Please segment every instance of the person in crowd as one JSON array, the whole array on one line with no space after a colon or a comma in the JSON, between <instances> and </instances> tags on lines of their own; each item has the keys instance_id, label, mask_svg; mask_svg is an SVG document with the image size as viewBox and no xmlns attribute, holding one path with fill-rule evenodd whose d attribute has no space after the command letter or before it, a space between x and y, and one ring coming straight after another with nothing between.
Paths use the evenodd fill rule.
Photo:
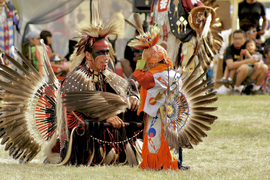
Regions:
<instances>
[{"instance_id":1,"label":"person in crowd","mask_svg":"<svg viewBox=\"0 0 270 180\"><path fill-rule=\"evenodd\" d=\"M65 59L67 59L67 61L70 61L70 57L73 53L76 45L78 42L74 40L70 39L69 41L68 48L69 49L67 55L66 53Z\"/></svg>"},{"instance_id":2,"label":"person in crowd","mask_svg":"<svg viewBox=\"0 0 270 180\"><path fill-rule=\"evenodd\" d=\"M239 20L240 22L245 19L249 20L253 24L255 25L257 32L257 39L266 32L268 24L268 21L266 17L265 8L263 4L264 3L259 2L256 0L244 0L238 4L238 14ZM259 21L262 16L263 22L261 27Z\"/></svg>"},{"instance_id":3,"label":"person in crowd","mask_svg":"<svg viewBox=\"0 0 270 180\"><path fill-rule=\"evenodd\" d=\"M270 45L268 45L264 47L264 54L263 52L264 58L264 63L268 66L268 70L270 70Z\"/></svg>"},{"instance_id":4,"label":"person in crowd","mask_svg":"<svg viewBox=\"0 0 270 180\"><path fill-rule=\"evenodd\" d=\"M20 28L19 17L17 11L13 5L9 2L7 2L4 0L0 0L0 48L7 54L12 57L13 56L10 50L11 47L14 46L15 39L14 38L14 30L13 25L15 25L18 32L20 32ZM4 64L7 65L9 64L8 60L4 58Z\"/></svg>"},{"instance_id":5,"label":"person in crowd","mask_svg":"<svg viewBox=\"0 0 270 180\"><path fill-rule=\"evenodd\" d=\"M47 30L42 30L44 31L41 31L40 35L40 39L43 39L44 40L44 44L45 44L50 47L50 60L64 60L64 58L63 58L53 50L51 42L52 42L52 34L51 32Z\"/></svg>"},{"instance_id":6,"label":"person in crowd","mask_svg":"<svg viewBox=\"0 0 270 180\"><path fill-rule=\"evenodd\" d=\"M241 55L241 60L252 58L254 58L258 60L258 62L257 62L253 65L249 63L247 64L250 66L254 68L254 70L259 69L262 64L264 64L263 60L262 59L262 55L258 52L254 51L256 50L256 44L254 40L252 39L248 39L244 44L242 49L241 50L240 57Z\"/></svg>"},{"instance_id":7,"label":"person in crowd","mask_svg":"<svg viewBox=\"0 0 270 180\"><path fill-rule=\"evenodd\" d=\"M263 89L265 94L270 94L270 45L268 45L264 47L264 62L266 66L267 64L268 69L266 77L263 83Z\"/></svg>"},{"instance_id":8,"label":"person in crowd","mask_svg":"<svg viewBox=\"0 0 270 180\"><path fill-rule=\"evenodd\" d=\"M40 33L39 33L36 31L30 31L25 37L29 42L30 51L29 49L26 57L31 60L32 63L35 68L42 74L44 73L42 64L43 64L41 59L42 55L39 50L38 48L41 48L40 37Z\"/></svg>"},{"instance_id":9,"label":"person in crowd","mask_svg":"<svg viewBox=\"0 0 270 180\"><path fill-rule=\"evenodd\" d=\"M124 73L127 78L129 78L131 76L134 71L136 67L137 60L141 59L142 53L142 51L138 49L136 49L132 47L128 46L128 43L134 39L135 38L133 38L129 40L126 45L124 55L124 59L121 60L121 65ZM138 31L136 29L135 36L135 37L139 35Z\"/></svg>"},{"instance_id":10,"label":"person in crowd","mask_svg":"<svg viewBox=\"0 0 270 180\"><path fill-rule=\"evenodd\" d=\"M256 45L256 47L255 51L261 53L262 55L263 51L263 44L262 46L263 42L259 39L256 39L257 35L257 32L255 24L253 24L248 20L242 20L240 23L240 29L244 30L246 33L246 38L247 40L251 39L255 41Z\"/></svg>"},{"instance_id":11,"label":"person in crowd","mask_svg":"<svg viewBox=\"0 0 270 180\"><path fill-rule=\"evenodd\" d=\"M237 30L233 32L233 44L227 47L224 55L223 66L223 70L227 66L229 70L236 69L236 72L233 79L234 88L232 92L232 94L241 94L244 87L243 83L252 84L254 81L253 89L252 87L251 94L260 94L261 92L260 90L261 84L263 80L266 75L267 69L266 65L263 65L259 68L255 70L253 67L247 65L249 63L253 65L259 61L254 58L251 58L240 61L239 62L241 50L242 45L245 43L246 39L246 33L242 30Z\"/></svg>"}]
</instances>

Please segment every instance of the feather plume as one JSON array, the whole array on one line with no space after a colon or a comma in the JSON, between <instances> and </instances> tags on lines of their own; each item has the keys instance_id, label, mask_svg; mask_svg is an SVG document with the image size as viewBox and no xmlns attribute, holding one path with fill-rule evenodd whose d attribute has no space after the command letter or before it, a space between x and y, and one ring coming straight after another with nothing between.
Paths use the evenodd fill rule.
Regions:
<instances>
[{"instance_id":1,"label":"feather plume","mask_svg":"<svg viewBox=\"0 0 270 180\"><path fill-rule=\"evenodd\" d=\"M65 94L64 101L65 106L71 111L75 111L76 110L83 113L84 114L93 118L98 118L98 121L106 119L107 117L111 117L112 115L116 115L122 112L125 112L125 109L129 106L128 103L127 99L123 99L119 96L112 93L96 91L80 91L79 93L77 92L68 92Z\"/></svg>"},{"instance_id":2,"label":"feather plume","mask_svg":"<svg viewBox=\"0 0 270 180\"><path fill-rule=\"evenodd\" d=\"M126 143L126 149L125 147L127 159L130 166L137 166L138 164L133 150L129 142Z\"/></svg>"}]
</instances>

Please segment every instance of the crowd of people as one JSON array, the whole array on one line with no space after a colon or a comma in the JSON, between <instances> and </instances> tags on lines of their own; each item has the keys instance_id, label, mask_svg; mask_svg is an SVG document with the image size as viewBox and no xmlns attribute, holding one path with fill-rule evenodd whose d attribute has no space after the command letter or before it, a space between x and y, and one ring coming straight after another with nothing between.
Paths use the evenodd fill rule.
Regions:
<instances>
[{"instance_id":1,"label":"crowd of people","mask_svg":"<svg viewBox=\"0 0 270 180\"><path fill-rule=\"evenodd\" d=\"M254 0L246 0L239 3L238 13L240 25L240 29L235 31L231 35L233 40L232 44L227 47L224 53L223 60L223 77L215 82L225 84L233 87L231 94L250 94L252 95L269 93L268 83L270 68L269 70L269 65L267 52L269 51L268 40L264 42L261 41L260 37L265 34L268 25L268 21L266 18L265 8L263 4ZM259 21L261 17L263 20L261 27Z\"/></svg>"}]
</instances>

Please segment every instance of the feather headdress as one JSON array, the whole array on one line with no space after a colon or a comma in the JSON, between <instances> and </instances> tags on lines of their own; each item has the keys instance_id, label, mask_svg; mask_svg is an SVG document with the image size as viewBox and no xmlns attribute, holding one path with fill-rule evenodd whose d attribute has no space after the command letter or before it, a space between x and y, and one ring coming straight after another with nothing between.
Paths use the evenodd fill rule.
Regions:
<instances>
[{"instance_id":1,"label":"feather headdress","mask_svg":"<svg viewBox=\"0 0 270 180\"><path fill-rule=\"evenodd\" d=\"M110 34L119 34L123 33L121 30L121 23L119 20L115 19L108 21L104 23L103 20L102 16L101 7L102 6L98 5L99 9L96 9L93 3L93 19L91 23L82 22L77 26L79 37L75 37L79 39L79 41L75 47L77 48L73 53L71 56L72 62L70 69L71 70L72 70L81 63L85 56L84 53L86 45L87 46L91 47L95 42L96 40L103 39ZM110 60L114 61L113 55L115 54L113 49L110 43L108 42L110 46Z\"/></svg>"},{"instance_id":2,"label":"feather headdress","mask_svg":"<svg viewBox=\"0 0 270 180\"><path fill-rule=\"evenodd\" d=\"M138 14L134 13L133 18L134 16L135 25L133 24L129 21L125 19L126 22L136 29L139 33L139 35L133 40L128 44L129 46L134 48L137 49L147 49L156 45L157 41L158 43L160 29L158 27L154 26L154 27L150 29L150 31L145 33L143 29L141 20Z\"/></svg>"}]
</instances>

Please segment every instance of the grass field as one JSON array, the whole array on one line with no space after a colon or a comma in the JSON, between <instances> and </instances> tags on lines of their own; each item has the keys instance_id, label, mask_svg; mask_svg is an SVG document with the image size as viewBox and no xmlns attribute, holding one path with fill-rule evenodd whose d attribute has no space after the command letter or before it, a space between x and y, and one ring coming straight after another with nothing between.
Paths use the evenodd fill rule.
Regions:
<instances>
[{"instance_id":1,"label":"grass field","mask_svg":"<svg viewBox=\"0 0 270 180\"><path fill-rule=\"evenodd\" d=\"M211 126L212 130L207 133L208 137L204 138L204 142L195 147L194 150L184 150L183 154L184 158L184 164L192 168L188 171L159 171L141 170L137 168L132 168L128 166L115 167L111 166L95 167L88 168L84 167L73 167L67 166L57 167L46 165L42 165L37 158L28 164L20 164L8 157L2 146L0 148L0 179L93 179L122 179L126 180L133 179L204 179L233 179L237 180L242 179L247 179L251 180L256 179L261 180L270 178L270 95L262 96L219 96L219 101L214 105L219 107L215 114L220 118Z\"/></svg>"}]
</instances>

